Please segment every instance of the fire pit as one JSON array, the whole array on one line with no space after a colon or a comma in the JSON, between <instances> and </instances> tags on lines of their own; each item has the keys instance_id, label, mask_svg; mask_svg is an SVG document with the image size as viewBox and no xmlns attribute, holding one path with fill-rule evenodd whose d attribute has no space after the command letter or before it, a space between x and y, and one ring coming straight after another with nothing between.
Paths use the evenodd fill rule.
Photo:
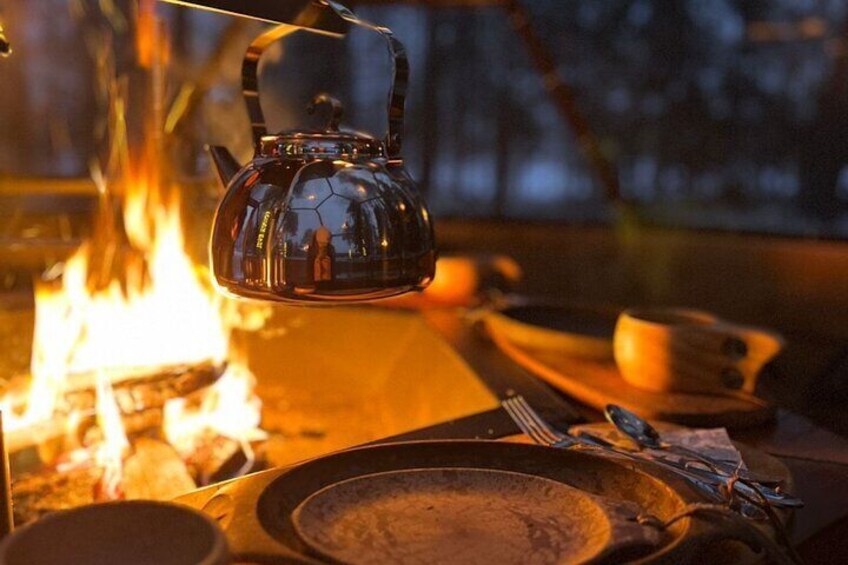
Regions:
<instances>
[{"instance_id":1,"label":"fire pit","mask_svg":"<svg viewBox=\"0 0 848 565\"><path fill-rule=\"evenodd\" d=\"M96 189L98 206L91 235L67 260L53 265L35 284L34 329L29 373L10 380L0 393L0 401L11 459L18 520L26 522L48 511L94 501L127 498L168 498L222 476L223 469L235 475L251 469L254 461L253 445L266 436L259 428L261 404L253 391L255 378L241 361L230 337L233 329L244 323L245 306L237 307L214 291L207 274L187 250L187 234L183 226L184 185L174 181L175 169L162 139L163 105L158 84L169 49L152 2L142 2L133 28L137 59L131 69L119 72L112 38L117 30L104 28L93 50L103 102L108 103L107 153L91 165L92 186Z\"/></svg>"}]
</instances>

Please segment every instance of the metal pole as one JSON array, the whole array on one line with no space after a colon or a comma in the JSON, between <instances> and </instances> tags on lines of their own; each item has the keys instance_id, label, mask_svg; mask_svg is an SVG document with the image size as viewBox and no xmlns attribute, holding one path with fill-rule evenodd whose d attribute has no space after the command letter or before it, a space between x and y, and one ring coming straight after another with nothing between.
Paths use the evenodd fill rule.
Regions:
<instances>
[{"instance_id":1,"label":"metal pole","mask_svg":"<svg viewBox=\"0 0 848 565\"><path fill-rule=\"evenodd\" d=\"M2 411L0 411L0 460L0 488L2 488L2 492L0 492L0 539L11 533L14 527L12 504L12 498L10 474L8 454L6 448L3 430Z\"/></svg>"}]
</instances>

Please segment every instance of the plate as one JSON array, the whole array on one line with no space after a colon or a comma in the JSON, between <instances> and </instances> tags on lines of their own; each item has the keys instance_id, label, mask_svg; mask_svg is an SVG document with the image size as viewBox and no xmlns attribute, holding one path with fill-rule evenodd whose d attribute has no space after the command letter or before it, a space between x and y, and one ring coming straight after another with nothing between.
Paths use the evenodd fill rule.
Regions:
<instances>
[{"instance_id":1,"label":"plate","mask_svg":"<svg viewBox=\"0 0 848 565\"><path fill-rule=\"evenodd\" d=\"M616 556L616 560L648 552L660 542L661 535L656 529L638 524L635 520L642 510L637 504L611 501L588 493L561 482L529 474L478 468L433 468L391 471L352 478L326 487L311 495L294 510L292 520L296 532L303 542L319 556L338 562L354 564L381 563L461 563L465 564L518 563L561 564L578 563Z\"/></svg>"}]
</instances>

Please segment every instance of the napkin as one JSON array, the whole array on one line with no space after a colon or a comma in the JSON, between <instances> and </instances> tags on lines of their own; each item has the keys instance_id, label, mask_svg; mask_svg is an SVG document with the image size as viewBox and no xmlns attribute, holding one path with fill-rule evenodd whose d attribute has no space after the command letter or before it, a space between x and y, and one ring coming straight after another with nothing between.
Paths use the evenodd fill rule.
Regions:
<instances>
[{"instance_id":1,"label":"napkin","mask_svg":"<svg viewBox=\"0 0 848 565\"><path fill-rule=\"evenodd\" d=\"M727 462L733 465L741 465L741 469L747 469L740 452L736 448L729 437L726 428L700 429L690 429L686 428L661 432L661 438L666 442L693 450L702 455Z\"/></svg>"}]
</instances>

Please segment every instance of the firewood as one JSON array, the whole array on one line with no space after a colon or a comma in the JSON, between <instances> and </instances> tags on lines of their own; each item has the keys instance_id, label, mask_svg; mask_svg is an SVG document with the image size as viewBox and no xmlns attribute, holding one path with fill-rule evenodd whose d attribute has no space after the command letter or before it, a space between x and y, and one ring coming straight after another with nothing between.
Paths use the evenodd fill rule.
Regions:
<instances>
[{"instance_id":1,"label":"firewood","mask_svg":"<svg viewBox=\"0 0 848 565\"><path fill-rule=\"evenodd\" d=\"M177 496L194 490L196 485L179 455L170 445L150 438L139 438L134 443L134 451L124 462L122 487L127 499L169 500Z\"/></svg>"},{"instance_id":2,"label":"firewood","mask_svg":"<svg viewBox=\"0 0 848 565\"><path fill-rule=\"evenodd\" d=\"M133 435L159 428L162 423L162 409L166 401L178 397L189 397L215 383L227 366L208 362L191 365L161 368L147 374L121 380L114 383L113 388L127 433ZM61 453L79 445L69 445L70 438L64 421L70 413L94 414L96 396L91 381L77 374L75 379L77 387L65 392L61 405L52 419L7 433L7 446L13 470L31 470L39 461L46 464L52 463L47 451ZM19 462L26 467L18 468Z\"/></svg>"},{"instance_id":3,"label":"firewood","mask_svg":"<svg viewBox=\"0 0 848 565\"><path fill-rule=\"evenodd\" d=\"M192 365L170 366L157 369L152 368L148 371L128 377L117 379L112 383L116 401L124 417L151 409L161 409L167 400L179 397L184 397L214 384L223 373L227 365L205 362ZM96 400L93 374L72 376L73 387L64 393L61 408L68 412L93 412Z\"/></svg>"},{"instance_id":4,"label":"firewood","mask_svg":"<svg viewBox=\"0 0 848 565\"><path fill-rule=\"evenodd\" d=\"M264 467L264 459L254 453L254 459L249 466L247 455L238 441L208 431L198 443L195 449L186 461L188 467L198 484L203 486L231 479L246 473L255 471Z\"/></svg>"}]
</instances>

